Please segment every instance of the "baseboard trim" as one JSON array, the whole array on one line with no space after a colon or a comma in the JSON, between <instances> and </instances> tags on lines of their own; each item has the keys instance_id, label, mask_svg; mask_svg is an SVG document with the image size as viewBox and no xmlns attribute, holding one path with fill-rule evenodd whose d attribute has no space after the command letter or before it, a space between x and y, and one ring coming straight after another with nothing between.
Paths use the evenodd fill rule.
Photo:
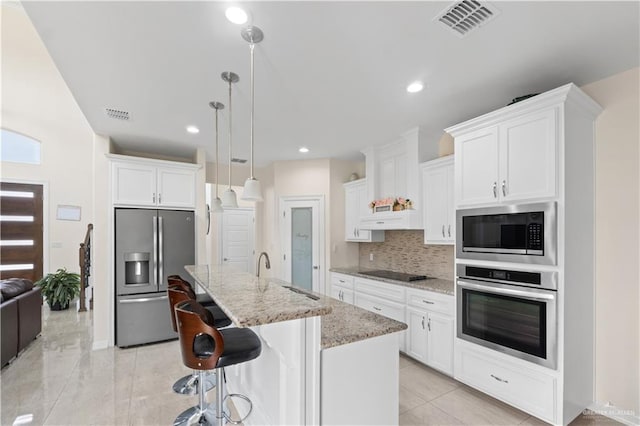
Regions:
<instances>
[{"instance_id":1,"label":"baseboard trim","mask_svg":"<svg viewBox=\"0 0 640 426\"><path fill-rule=\"evenodd\" d=\"M92 350L94 351L108 348L109 344L108 340L102 340L98 341L94 341L92 345Z\"/></svg>"},{"instance_id":2,"label":"baseboard trim","mask_svg":"<svg viewBox=\"0 0 640 426\"><path fill-rule=\"evenodd\" d=\"M633 426L640 425L640 416L632 410L626 410L621 408L596 401L587 408L596 414L604 416L629 426Z\"/></svg>"}]
</instances>

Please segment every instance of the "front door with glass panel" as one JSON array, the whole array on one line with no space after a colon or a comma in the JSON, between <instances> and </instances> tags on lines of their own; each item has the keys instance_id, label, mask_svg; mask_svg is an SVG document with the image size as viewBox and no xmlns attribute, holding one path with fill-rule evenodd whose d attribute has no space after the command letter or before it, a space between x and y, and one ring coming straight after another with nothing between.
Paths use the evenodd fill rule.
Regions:
<instances>
[{"instance_id":1,"label":"front door with glass panel","mask_svg":"<svg viewBox=\"0 0 640 426\"><path fill-rule=\"evenodd\" d=\"M320 232L320 199L298 199L282 198L281 230L283 249L282 261L283 265L283 279L291 284L314 291L322 292L320 262L321 252L320 248L323 236Z\"/></svg>"}]
</instances>

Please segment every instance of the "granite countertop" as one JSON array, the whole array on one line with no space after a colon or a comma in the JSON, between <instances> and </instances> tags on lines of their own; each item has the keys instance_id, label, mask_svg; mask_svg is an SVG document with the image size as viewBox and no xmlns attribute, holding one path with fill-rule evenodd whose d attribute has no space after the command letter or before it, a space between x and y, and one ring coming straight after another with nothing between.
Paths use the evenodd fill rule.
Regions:
<instances>
[{"instance_id":1,"label":"granite countertop","mask_svg":"<svg viewBox=\"0 0 640 426\"><path fill-rule=\"evenodd\" d=\"M397 285L440 293L448 295L454 295L455 286L453 281L444 279L432 278L424 280L408 282L370 276L362 273L362 272L375 269L370 269L358 267L348 267L346 268L331 268L330 271L378 281L386 282Z\"/></svg>"},{"instance_id":2,"label":"granite countertop","mask_svg":"<svg viewBox=\"0 0 640 426\"><path fill-rule=\"evenodd\" d=\"M404 330L408 328L407 324L386 317L366 310L350 304L339 301L330 297L324 296L324 297L334 310L329 314L321 318L322 323L321 328L322 332L321 343L322 349L326 349Z\"/></svg>"},{"instance_id":3,"label":"granite countertop","mask_svg":"<svg viewBox=\"0 0 640 426\"><path fill-rule=\"evenodd\" d=\"M207 265L190 265L185 267L186 271L193 276L197 283L214 299L216 303L238 327L247 327L323 315L329 314L332 310L331 305L322 299L316 300L310 298L303 294L294 292L284 287L287 284L282 281L268 278L259 278L249 273L223 267L215 267Z\"/></svg>"},{"instance_id":4,"label":"granite countertop","mask_svg":"<svg viewBox=\"0 0 640 426\"><path fill-rule=\"evenodd\" d=\"M301 294L286 288L289 284L281 280L269 278L258 278L250 274L227 268L221 268L204 265L190 266L184 267L205 291L210 294L221 308L237 326L248 327L321 315L321 348L326 349L404 330L408 328L406 324L357 307L318 293L303 290ZM306 294L314 296L317 300L309 298Z\"/></svg>"}]
</instances>

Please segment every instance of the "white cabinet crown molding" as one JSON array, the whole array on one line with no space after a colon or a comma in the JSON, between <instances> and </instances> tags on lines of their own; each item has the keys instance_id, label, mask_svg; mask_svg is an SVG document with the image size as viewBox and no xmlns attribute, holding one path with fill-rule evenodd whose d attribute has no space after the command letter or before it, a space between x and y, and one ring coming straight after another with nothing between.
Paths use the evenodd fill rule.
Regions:
<instances>
[{"instance_id":1,"label":"white cabinet crown molding","mask_svg":"<svg viewBox=\"0 0 640 426\"><path fill-rule=\"evenodd\" d=\"M552 107L566 102L578 105L583 112L593 119L602 111L602 107L598 104L573 83L570 83L560 87L537 95L515 104L509 105L491 112L455 125L445 129L445 131L454 137L476 130L476 129L499 124L507 118L511 118L539 110L542 108Z\"/></svg>"},{"instance_id":2,"label":"white cabinet crown molding","mask_svg":"<svg viewBox=\"0 0 640 426\"><path fill-rule=\"evenodd\" d=\"M119 154L105 154L105 157L112 161L133 163L146 165L150 165L158 167L162 167L183 168L191 170L197 170L203 167L198 164L185 162L165 160L156 159L143 157L139 157Z\"/></svg>"}]
</instances>

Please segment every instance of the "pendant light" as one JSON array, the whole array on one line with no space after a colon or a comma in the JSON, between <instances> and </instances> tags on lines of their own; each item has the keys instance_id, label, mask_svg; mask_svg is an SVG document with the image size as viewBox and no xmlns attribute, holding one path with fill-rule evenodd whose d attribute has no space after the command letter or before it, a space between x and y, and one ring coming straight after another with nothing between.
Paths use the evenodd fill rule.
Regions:
<instances>
[{"instance_id":1,"label":"pendant light","mask_svg":"<svg viewBox=\"0 0 640 426\"><path fill-rule=\"evenodd\" d=\"M229 84L229 120L228 118L229 126L229 154L228 189L223 193L222 200L222 208L237 208L238 206L236 192L231 188L232 182L232 84L239 81L239 76L232 72L223 72L221 76L222 79Z\"/></svg>"},{"instance_id":2,"label":"pendant light","mask_svg":"<svg viewBox=\"0 0 640 426\"><path fill-rule=\"evenodd\" d=\"M212 203L212 207L211 212L215 213L219 213L223 212L222 202L218 195L219 177L219 170L218 141L218 114L219 110L224 109L224 104L217 102L213 101L209 103L209 106L215 110L215 162L216 166L215 173L215 198Z\"/></svg>"},{"instance_id":3,"label":"pendant light","mask_svg":"<svg viewBox=\"0 0 640 426\"><path fill-rule=\"evenodd\" d=\"M250 43L250 101L251 105L250 124L250 177L246 180L242 196L243 200L259 202L263 201L260 182L254 176L254 50L255 44L263 40L264 36L262 30L254 26L250 26L240 31L244 40Z\"/></svg>"}]
</instances>

